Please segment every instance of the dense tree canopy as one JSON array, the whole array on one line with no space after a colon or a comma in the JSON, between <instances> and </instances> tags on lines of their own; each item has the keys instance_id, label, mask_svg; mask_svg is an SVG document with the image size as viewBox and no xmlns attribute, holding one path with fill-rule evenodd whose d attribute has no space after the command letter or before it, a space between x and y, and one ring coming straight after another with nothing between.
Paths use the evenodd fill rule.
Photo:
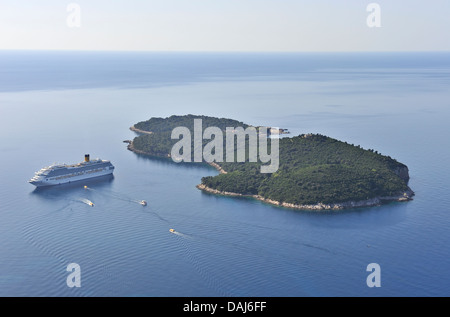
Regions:
<instances>
[{"instance_id":1,"label":"dense tree canopy","mask_svg":"<svg viewBox=\"0 0 450 317\"><path fill-rule=\"evenodd\" d=\"M134 125L134 127L140 130L147 131L155 133L166 132L171 132L174 128L184 126L182 127L186 127L192 131L194 126L194 119L202 119L203 125L204 128L210 126L218 127L224 131L227 127L245 127L249 126L242 122L235 120L223 118L219 118L206 116L201 116L189 114L189 115L178 116L176 115L166 118L161 118L155 117L148 119L150 120L140 122Z\"/></svg>"}]
</instances>

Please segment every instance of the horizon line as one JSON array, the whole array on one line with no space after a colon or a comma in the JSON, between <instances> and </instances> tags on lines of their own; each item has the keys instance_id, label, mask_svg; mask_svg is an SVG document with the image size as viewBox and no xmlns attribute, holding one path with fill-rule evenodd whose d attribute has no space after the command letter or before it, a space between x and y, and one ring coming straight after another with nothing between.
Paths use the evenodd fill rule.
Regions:
<instances>
[{"instance_id":1,"label":"horizon line","mask_svg":"<svg viewBox=\"0 0 450 317\"><path fill-rule=\"evenodd\" d=\"M450 53L450 50L398 50L368 51L362 50L340 51L274 51L276 50L267 51L235 50L231 51L209 50L125 50L91 49L93 50L85 49L22 49L9 48L5 49L0 49L0 52L14 51L29 52L89 52L93 53L97 52L110 53L207 53L230 54L260 53L261 54L299 54L303 53L314 54L325 54L329 53L333 54L352 53L424 53Z\"/></svg>"}]
</instances>

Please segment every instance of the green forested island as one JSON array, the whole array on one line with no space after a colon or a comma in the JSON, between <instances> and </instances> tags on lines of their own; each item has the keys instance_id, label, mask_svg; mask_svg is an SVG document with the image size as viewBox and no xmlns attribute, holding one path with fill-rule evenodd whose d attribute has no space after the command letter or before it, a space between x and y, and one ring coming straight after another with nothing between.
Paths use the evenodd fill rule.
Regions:
<instances>
[{"instance_id":1,"label":"green forested island","mask_svg":"<svg viewBox=\"0 0 450 317\"><path fill-rule=\"evenodd\" d=\"M369 150L319 134L304 134L294 137L284 137L279 140L279 169L274 173L260 173L261 162L249 162L248 146L245 155L245 162L215 162L210 164L221 172L216 176L203 177L198 188L211 193L236 196L249 196L273 204L286 207L305 209L338 209L354 207L378 205L384 202L410 200L414 194L407 184L409 179L407 166L388 156L384 156L373 150ZM127 147L134 152L151 156L169 158L173 146L178 140L171 140L171 132L176 127L184 126L193 131L195 119L202 119L203 129L213 126L225 131L226 127L247 127L251 126L236 120L193 115L153 118L135 124L131 129L139 134ZM203 140L203 147L211 140ZM247 136L246 143L250 142Z\"/></svg>"}]
</instances>

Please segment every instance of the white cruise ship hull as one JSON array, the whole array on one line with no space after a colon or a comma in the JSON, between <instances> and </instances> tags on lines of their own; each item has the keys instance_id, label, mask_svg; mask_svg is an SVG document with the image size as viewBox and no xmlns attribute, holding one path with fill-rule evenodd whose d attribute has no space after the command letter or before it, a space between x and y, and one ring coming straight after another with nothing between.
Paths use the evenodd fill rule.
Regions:
<instances>
[{"instance_id":1,"label":"white cruise ship hull","mask_svg":"<svg viewBox=\"0 0 450 317\"><path fill-rule=\"evenodd\" d=\"M110 175L114 172L114 166L108 161L98 159L90 161L88 153L85 157L85 162L69 165L64 164L62 165L53 165L46 167L35 173L34 177L29 180L29 182L37 187L53 186L88 180L90 179Z\"/></svg>"},{"instance_id":2,"label":"white cruise ship hull","mask_svg":"<svg viewBox=\"0 0 450 317\"><path fill-rule=\"evenodd\" d=\"M106 170L98 172L89 174L90 175L80 175L71 177L56 179L58 178L51 178L47 180L45 178L40 180L34 180L36 181L30 180L29 182L37 187L53 186L58 185L76 182L80 181L89 180L98 177L109 175L110 175L114 172L111 170Z\"/></svg>"}]
</instances>

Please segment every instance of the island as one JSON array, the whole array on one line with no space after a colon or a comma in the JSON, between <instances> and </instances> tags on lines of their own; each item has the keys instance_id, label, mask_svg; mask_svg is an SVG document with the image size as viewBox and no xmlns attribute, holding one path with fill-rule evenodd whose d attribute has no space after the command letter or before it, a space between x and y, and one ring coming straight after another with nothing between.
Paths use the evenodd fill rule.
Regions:
<instances>
[{"instance_id":1,"label":"island","mask_svg":"<svg viewBox=\"0 0 450 317\"><path fill-rule=\"evenodd\" d=\"M415 193L408 187L409 173L407 166L388 156L383 155L372 149L364 149L360 146L337 140L327 136L309 133L291 137L284 136L279 139L279 167L275 173L261 173L260 167L263 163L249 161L249 150L245 152L245 162L197 162L191 164L209 164L219 171L219 175L203 177L197 189L213 194L241 197L250 197L276 206L308 210L337 210L349 208L374 206L394 201L401 202L411 200ZM189 114L164 118L153 118L137 123L130 129L139 134L128 145L128 149L136 153L152 157L171 159L171 149L177 141L171 138L172 131L177 127L185 127L193 132L195 119L202 119L204 129L208 127L217 127L224 132L227 128L240 127L245 129L253 126L236 120ZM279 129L279 134L286 133L287 129ZM203 140L202 147L207 144L209 140ZM269 133L274 128L268 127ZM247 136L246 143L250 142ZM195 146L192 140L191 147ZM233 148L237 151L237 146Z\"/></svg>"}]
</instances>

